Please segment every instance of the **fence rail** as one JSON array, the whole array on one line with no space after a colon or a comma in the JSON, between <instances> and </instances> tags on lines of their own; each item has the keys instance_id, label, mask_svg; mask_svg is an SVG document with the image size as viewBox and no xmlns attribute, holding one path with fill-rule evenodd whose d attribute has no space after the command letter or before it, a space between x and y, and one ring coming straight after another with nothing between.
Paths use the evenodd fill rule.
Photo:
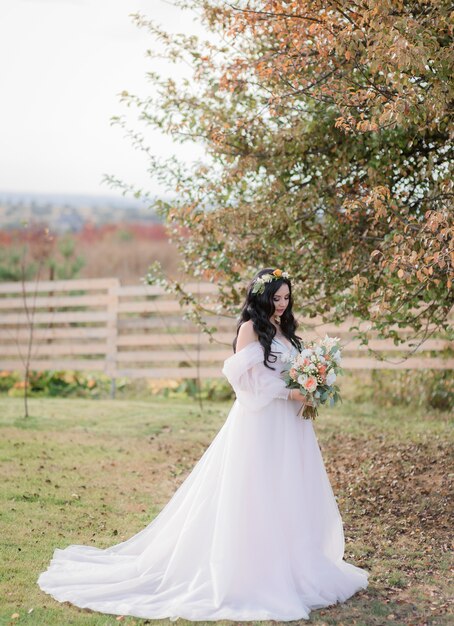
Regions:
<instances>
[{"instance_id":1,"label":"fence rail","mask_svg":"<svg viewBox=\"0 0 454 626\"><path fill-rule=\"evenodd\" d=\"M110 377L191 378L221 377L222 361L232 354L231 343L235 333L235 320L222 315L217 309L217 287L210 283L187 283L186 287L207 309L206 322L218 328L213 341L190 320L183 317L189 307L181 307L176 299L159 286L122 286L116 278L45 281L34 283L0 283L0 370L23 370L26 358L32 370L62 369L106 372ZM348 320L337 326L323 322L322 318L307 318L297 313L302 338L310 339L327 334L339 336L343 345L343 366L347 369L453 369L454 359L442 355L453 344L441 336L429 339L405 360L404 353L415 348L410 340L397 346L390 340L382 340L372 334L368 347L378 351L380 358L372 357L366 347L353 337L350 327L358 321ZM404 335L406 330L395 328ZM360 327L368 327L365 321Z\"/></svg>"}]
</instances>

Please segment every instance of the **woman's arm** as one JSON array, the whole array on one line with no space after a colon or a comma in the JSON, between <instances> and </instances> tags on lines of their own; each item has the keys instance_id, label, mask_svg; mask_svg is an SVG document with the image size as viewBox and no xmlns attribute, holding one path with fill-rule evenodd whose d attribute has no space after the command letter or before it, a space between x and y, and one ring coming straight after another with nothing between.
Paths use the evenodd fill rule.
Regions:
<instances>
[{"instance_id":1,"label":"woman's arm","mask_svg":"<svg viewBox=\"0 0 454 626\"><path fill-rule=\"evenodd\" d=\"M234 388L238 399L255 407L263 406L275 398L299 401L308 405L307 399L297 389L289 389L283 379L275 375L264 366L263 359L263 349L253 328L252 319L241 325L237 336L236 354L227 359L224 364L223 372Z\"/></svg>"}]
</instances>

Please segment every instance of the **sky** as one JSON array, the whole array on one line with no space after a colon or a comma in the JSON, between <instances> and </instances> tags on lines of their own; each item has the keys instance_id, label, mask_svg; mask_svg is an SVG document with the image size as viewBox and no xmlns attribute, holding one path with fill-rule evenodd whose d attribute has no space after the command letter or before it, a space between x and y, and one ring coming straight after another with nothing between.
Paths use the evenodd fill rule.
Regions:
<instances>
[{"instance_id":1,"label":"sky","mask_svg":"<svg viewBox=\"0 0 454 626\"><path fill-rule=\"evenodd\" d=\"M154 194L163 192L146 172L146 160L143 154L133 149L120 126L111 126L110 117L127 113L126 107L120 103L118 94L124 90L144 96L150 93L151 86L146 79L146 72L158 68L157 62L146 58L146 50L156 45L149 34L132 23L129 13L141 12L173 32L189 32L203 35L202 27L169 3L162 0L0 0L0 191L91 194L98 195L119 194L101 182L104 174L110 174ZM186 160L195 155L193 148L173 144L168 137L147 132L155 153L165 157L174 153ZM144 130L143 125L137 124L137 129Z\"/></svg>"}]
</instances>

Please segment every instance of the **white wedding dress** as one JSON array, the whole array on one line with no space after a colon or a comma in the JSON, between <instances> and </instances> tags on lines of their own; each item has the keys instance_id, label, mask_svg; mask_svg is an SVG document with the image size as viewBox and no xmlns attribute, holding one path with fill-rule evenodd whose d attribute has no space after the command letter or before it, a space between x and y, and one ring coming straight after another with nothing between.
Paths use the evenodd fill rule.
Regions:
<instances>
[{"instance_id":1,"label":"white wedding dress","mask_svg":"<svg viewBox=\"0 0 454 626\"><path fill-rule=\"evenodd\" d=\"M225 361L223 372L235 390L237 398L225 422L191 472L166 505L149 525L130 539L106 549L77 545L55 550L49 569L39 576L38 585L60 602L69 601L76 606L110 614L175 620L179 617L196 621L228 620L241 621L273 620L288 621L308 618L311 610L344 601L368 584L368 572L343 560L344 540L342 521L323 462L311 421L297 417L299 402L287 400L289 391L280 375L281 365L279 355L273 372L263 365L263 347L256 340ZM273 351L288 352L289 348L274 338Z\"/></svg>"}]
</instances>

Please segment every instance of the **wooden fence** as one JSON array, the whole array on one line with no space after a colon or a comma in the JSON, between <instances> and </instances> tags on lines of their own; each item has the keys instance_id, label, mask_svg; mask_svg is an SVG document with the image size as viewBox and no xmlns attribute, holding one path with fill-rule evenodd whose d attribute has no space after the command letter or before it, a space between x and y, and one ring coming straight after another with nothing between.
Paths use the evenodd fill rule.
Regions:
<instances>
[{"instance_id":1,"label":"wooden fence","mask_svg":"<svg viewBox=\"0 0 454 626\"><path fill-rule=\"evenodd\" d=\"M222 314L216 301L217 287L210 283L191 284L186 286L207 308L206 323L218 327L213 342L192 322L184 317L185 309L160 286L121 286L117 278L56 281L43 281L39 283L0 283L0 370L22 370L28 354L31 370L65 370L102 371L114 379L119 377L174 378L220 378L223 360L232 354L231 343L235 334L235 320ZM409 369L418 368L453 369L454 359L441 357L440 352L453 345L441 337L428 339L407 361L402 358L403 351L411 349L411 343L397 346L390 340L371 339L369 346L381 354L386 360L379 360L370 356L365 346L360 346L359 341L352 338L349 320L338 326L327 324L317 318L305 318L297 314L301 337L309 339L328 334L340 337L343 345L343 366L347 369Z\"/></svg>"}]
</instances>

